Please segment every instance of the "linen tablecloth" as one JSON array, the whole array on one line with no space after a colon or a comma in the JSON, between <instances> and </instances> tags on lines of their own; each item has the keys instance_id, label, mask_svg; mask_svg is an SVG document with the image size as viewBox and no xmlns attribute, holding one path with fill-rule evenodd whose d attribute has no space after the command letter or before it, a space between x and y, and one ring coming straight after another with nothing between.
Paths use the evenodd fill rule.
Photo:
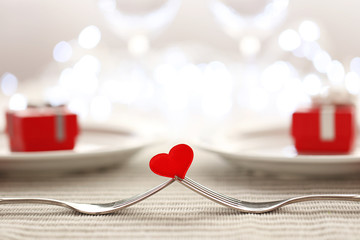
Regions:
<instances>
[{"instance_id":1,"label":"linen tablecloth","mask_svg":"<svg viewBox=\"0 0 360 240\"><path fill-rule=\"evenodd\" d=\"M157 194L138 204L113 214L96 216L80 214L67 209L55 206L30 204L24 205L0 205L0 239L131 239L281 239L360 239L360 203L336 201L308 202L291 205L271 213L261 214L251 214L241 213L218 205L198 195L176 182ZM167 180L152 173L148 166L149 158L160 152L167 152L171 146L153 146L144 149L136 154L127 162L119 166L92 172L64 174L50 177L30 176L9 176L2 174L0 178L1 197L44 197L84 203L108 202L131 196L145 191ZM195 149L195 159L187 175L197 181L215 190L243 200L254 201L276 200L303 194L340 193L360 193L360 177L353 176L348 178L324 179L285 178L255 174L232 166L218 156Z\"/></svg>"}]
</instances>

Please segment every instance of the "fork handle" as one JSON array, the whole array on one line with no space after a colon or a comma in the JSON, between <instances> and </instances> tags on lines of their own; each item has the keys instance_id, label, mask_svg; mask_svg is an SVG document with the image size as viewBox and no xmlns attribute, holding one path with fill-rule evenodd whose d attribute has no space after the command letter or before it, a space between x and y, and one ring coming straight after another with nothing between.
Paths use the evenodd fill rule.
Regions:
<instances>
[{"instance_id":1,"label":"fork handle","mask_svg":"<svg viewBox=\"0 0 360 240\"><path fill-rule=\"evenodd\" d=\"M360 195L350 194L328 194L308 195L300 196L282 200L262 202L250 202L244 201L237 199L221 194L209 189L194 181L186 177L183 179L176 177L176 180L188 188L213 201L217 203L225 206L242 212L261 213L269 212L282 207L290 204L308 201L328 200L349 201L360 201Z\"/></svg>"},{"instance_id":2,"label":"fork handle","mask_svg":"<svg viewBox=\"0 0 360 240\"><path fill-rule=\"evenodd\" d=\"M352 194L320 194L318 195L308 195L295 197L284 200L281 204L281 206L289 205L289 204L302 202L309 201L328 200L347 201L360 201L360 195Z\"/></svg>"},{"instance_id":3,"label":"fork handle","mask_svg":"<svg viewBox=\"0 0 360 240\"><path fill-rule=\"evenodd\" d=\"M43 198L0 198L0 204L43 204L60 206L68 208L73 209L73 208L70 203L63 201L53 199Z\"/></svg>"}]
</instances>

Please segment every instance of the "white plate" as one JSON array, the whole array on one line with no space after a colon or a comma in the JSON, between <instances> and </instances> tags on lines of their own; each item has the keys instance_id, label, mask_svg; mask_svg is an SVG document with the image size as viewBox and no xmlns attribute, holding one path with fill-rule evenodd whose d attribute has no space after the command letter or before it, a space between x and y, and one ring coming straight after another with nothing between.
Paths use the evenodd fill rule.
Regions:
<instances>
[{"instance_id":1,"label":"white plate","mask_svg":"<svg viewBox=\"0 0 360 240\"><path fill-rule=\"evenodd\" d=\"M81 134L79 136L74 150L39 152L10 152L9 150L7 137L4 133L0 133L0 171L10 173L16 172L27 173L35 172L39 173L52 172L77 171L83 171L110 166L116 164L126 161L130 155L152 142L150 138L138 135L132 132L120 129L88 127L81 130Z\"/></svg>"},{"instance_id":2,"label":"white plate","mask_svg":"<svg viewBox=\"0 0 360 240\"><path fill-rule=\"evenodd\" d=\"M360 173L360 146L357 145L352 153L348 154L334 155L304 155L298 154L296 150L293 146L292 140L288 129L282 128L273 128L271 129L254 131L241 133L236 131L234 133L220 136L204 137L196 140L196 145L201 148L218 154L232 163L245 168L270 172L274 173L311 175L314 176L338 175Z\"/></svg>"}]
</instances>

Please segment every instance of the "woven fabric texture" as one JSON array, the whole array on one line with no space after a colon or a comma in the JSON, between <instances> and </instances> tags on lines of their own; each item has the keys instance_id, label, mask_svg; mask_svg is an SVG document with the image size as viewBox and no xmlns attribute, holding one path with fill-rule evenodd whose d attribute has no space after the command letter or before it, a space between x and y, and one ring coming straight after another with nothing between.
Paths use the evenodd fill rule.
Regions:
<instances>
[{"instance_id":1,"label":"woven fabric texture","mask_svg":"<svg viewBox=\"0 0 360 240\"><path fill-rule=\"evenodd\" d=\"M360 202L318 201L294 204L271 213L261 214L251 214L241 213L218 205L198 195L175 182L167 188L142 202L113 214L96 216L80 214L67 209L55 206L33 204L11 205L0 205L0 239L158 239L308 239L360 239ZM131 157L130 161L118 166L91 172L66 174L59 176L15 176L0 175L1 197L45 197L77 202L92 203L108 202L128 197L145 191L167 180L152 173L147 165L152 155L169 150L164 145L144 149ZM360 193L360 177L353 177L338 179L316 179L284 178L262 175L236 168L215 155L196 150L195 159L187 175L202 184L215 190L240 199L250 201L264 201L281 199L303 194L340 193L348 194Z\"/></svg>"}]
</instances>

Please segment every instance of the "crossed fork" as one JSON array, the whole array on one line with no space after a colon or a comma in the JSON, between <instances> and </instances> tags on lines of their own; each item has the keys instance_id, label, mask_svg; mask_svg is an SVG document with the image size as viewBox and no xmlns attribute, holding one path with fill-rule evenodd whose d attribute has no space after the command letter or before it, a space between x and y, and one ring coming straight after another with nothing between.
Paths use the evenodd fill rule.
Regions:
<instances>
[{"instance_id":1,"label":"crossed fork","mask_svg":"<svg viewBox=\"0 0 360 240\"><path fill-rule=\"evenodd\" d=\"M163 153L155 156L150 160L150 167L152 171L161 176L169 177L171 179L141 194L125 199L109 203L95 204L75 203L53 199L39 198L0 198L0 204L33 203L55 205L65 207L84 214L108 214L128 207L144 200L170 185L176 181L195 192L223 206L247 213L262 213L269 212L289 204L307 201L324 200L359 201L360 201L360 195L344 194L337 194L307 195L290 198L282 200L265 202L250 202L244 201L230 197L212 190L185 176L191 164L193 157L193 152L191 148L184 144L179 144L172 148L168 154Z\"/></svg>"}]
</instances>

